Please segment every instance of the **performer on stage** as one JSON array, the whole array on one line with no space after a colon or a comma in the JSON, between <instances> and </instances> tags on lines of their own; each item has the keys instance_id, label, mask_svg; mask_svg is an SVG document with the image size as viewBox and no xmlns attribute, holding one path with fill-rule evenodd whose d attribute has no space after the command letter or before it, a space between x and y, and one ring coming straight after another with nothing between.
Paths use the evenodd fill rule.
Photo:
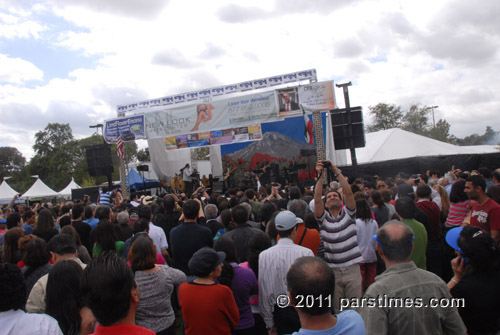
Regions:
<instances>
[{"instance_id":1,"label":"performer on stage","mask_svg":"<svg viewBox=\"0 0 500 335\"><path fill-rule=\"evenodd\" d=\"M185 186L184 192L188 197L191 195L192 191L192 177L191 179L192 172L190 168L190 164L188 162L182 170L182 175Z\"/></svg>"},{"instance_id":2,"label":"performer on stage","mask_svg":"<svg viewBox=\"0 0 500 335\"><path fill-rule=\"evenodd\" d=\"M289 163L289 171L288 169L289 176L289 180L290 184L294 183L298 183L298 167L294 157L292 157Z\"/></svg>"}]
</instances>

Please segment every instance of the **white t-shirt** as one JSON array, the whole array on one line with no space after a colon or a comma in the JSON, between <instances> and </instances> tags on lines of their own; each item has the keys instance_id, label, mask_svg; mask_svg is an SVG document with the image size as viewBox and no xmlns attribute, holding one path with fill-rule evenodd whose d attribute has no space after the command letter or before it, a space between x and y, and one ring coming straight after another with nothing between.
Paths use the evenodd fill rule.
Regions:
<instances>
[{"instance_id":1,"label":"white t-shirt","mask_svg":"<svg viewBox=\"0 0 500 335\"><path fill-rule=\"evenodd\" d=\"M50 316L45 314L30 314L20 310L8 310L10 311L0 312L1 333L7 335L16 335L20 334L27 335L63 335L63 334L58 324L57 320Z\"/></svg>"}]
</instances>

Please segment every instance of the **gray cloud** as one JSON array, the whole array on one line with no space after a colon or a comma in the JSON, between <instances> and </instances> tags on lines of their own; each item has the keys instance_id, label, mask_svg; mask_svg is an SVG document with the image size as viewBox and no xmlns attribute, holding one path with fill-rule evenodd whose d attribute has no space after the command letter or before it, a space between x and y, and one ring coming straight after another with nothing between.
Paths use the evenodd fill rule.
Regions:
<instances>
[{"instance_id":1,"label":"gray cloud","mask_svg":"<svg viewBox=\"0 0 500 335\"><path fill-rule=\"evenodd\" d=\"M152 60L152 64L170 66L178 68L190 68L198 66L198 64L186 58L183 54L176 50L166 50L159 52L153 56Z\"/></svg>"},{"instance_id":2,"label":"gray cloud","mask_svg":"<svg viewBox=\"0 0 500 335\"><path fill-rule=\"evenodd\" d=\"M450 30L440 31L429 34L423 34L418 37L415 49L421 48L434 57L442 59L449 59L461 62L465 62L469 65L476 66L493 59L496 55L498 51L498 43L479 32L455 32Z\"/></svg>"},{"instance_id":3,"label":"gray cloud","mask_svg":"<svg viewBox=\"0 0 500 335\"><path fill-rule=\"evenodd\" d=\"M260 60L257 54L250 52L246 52L242 55L248 59L254 62L260 62Z\"/></svg>"},{"instance_id":4,"label":"gray cloud","mask_svg":"<svg viewBox=\"0 0 500 335\"><path fill-rule=\"evenodd\" d=\"M217 11L216 16L222 21L228 23L242 23L265 19L273 17L270 12L268 12L256 7L245 6L241 6L234 4L230 4L224 7L223 7Z\"/></svg>"},{"instance_id":5,"label":"gray cloud","mask_svg":"<svg viewBox=\"0 0 500 335\"><path fill-rule=\"evenodd\" d=\"M136 87L132 88L124 87L109 88L103 85L100 85L92 88L92 93L94 97L98 100L102 101L110 106L114 106L131 103L139 101L148 99L148 95L147 92Z\"/></svg>"},{"instance_id":6,"label":"gray cloud","mask_svg":"<svg viewBox=\"0 0 500 335\"><path fill-rule=\"evenodd\" d=\"M200 53L200 57L205 58L203 59L210 58L208 59L216 58L224 56L226 52L222 47L215 45L211 43L208 43L206 49L204 50Z\"/></svg>"},{"instance_id":7,"label":"gray cloud","mask_svg":"<svg viewBox=\"0 0 500 335\"><path fill-rule=\"evenodd\" d=\"M333 48L333 52L335 56L345 58L359 57L364 51L364 46L358 38L354 37L336 42Z\"/></svg>"},{"instance_id":8,"label":"gray cloud","mask_svg":"<svg viewBox=\"0 0 500 335\"><path fill-rule=\"evenodd\" d=\"M277 0L275 7L275 14L284 13L314 13L326 15L347 6L352 6L359 2L364 0L317 0L313 1L307 0Z\"/></svg>"},{"instance_id":9,"label":"gray cloud","mask_svg":"<svg viewBox=\"0 0 500 335\"><path fill-rule=\"evenodd\" d=\"M137 0L87 0L83 1L79 0L63 0L65 1L51 0L57 6L70 6L72 5L82 7L86 7L92 10L114 14L118 16L127 16L143 20L152 19L158 16L169 3L169 0L149 0L145 1Z\"/></svg>"},{"instance_id":10,"label":"gray cloud","mask_svg":"<svg viewBox=\"0 0 500 335\"><path fill-rule=\"evenodd\" d=\"M389 30L397 35L406 36L410 35L414 33L415 29L412 25L402 13L395 12L387 14L381 21L380 24L385 27Z\"/></svg>"},{"instance_id":11,"label":"gray cloud","mask_svg":"<svg viewBox=\"0 0 500 335\"><path fill-rule=\"evenodd\" d=\"M500 2L494 1L481 0L470 2L455 0L433 16L427 28L428 32L420 32L414 37L413 51L423 50L432 56L441 59L447 59L456 62L460 65L467 65L477 68L488 64L492 60L496 58L499 52L500 22L497 15L500 11Z\"/></svg>"},{"instance_id":12,"label":"gray cloud","mask_svg":"<svg viewBox=\"0 0 500 335\"><path fill-rule=\"evenodd\" d=\"M253 21L270 19L285 15L292 14L313 13L327 15L346 6L355 4L365 0L318 0L314 1L306 0L276 0L274 8L272 11L268 11L252 6L242 6L234 4L230 4L220 9L216 14L221 21L228 23L244 23Z\"/></svg>"}]
</instances>

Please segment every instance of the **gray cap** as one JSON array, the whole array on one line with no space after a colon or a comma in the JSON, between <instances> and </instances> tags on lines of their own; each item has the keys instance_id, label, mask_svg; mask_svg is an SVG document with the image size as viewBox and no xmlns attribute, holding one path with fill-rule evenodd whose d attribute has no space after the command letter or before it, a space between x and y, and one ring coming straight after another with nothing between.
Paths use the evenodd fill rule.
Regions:
<instances>
[{"instance_id":1,"label":"gray cap","mask_svg":"<svg viewBox=\"0 0 500 335\"><path fill-rule=\"evenodd\" d=\"M275 218L275 225L277 230L280 231L286 231L291 229L297 225L298 223L302 223L303 221L302 219L298 218L295 214L290 211L281 211Z\"/></svg>"}]
</instances>

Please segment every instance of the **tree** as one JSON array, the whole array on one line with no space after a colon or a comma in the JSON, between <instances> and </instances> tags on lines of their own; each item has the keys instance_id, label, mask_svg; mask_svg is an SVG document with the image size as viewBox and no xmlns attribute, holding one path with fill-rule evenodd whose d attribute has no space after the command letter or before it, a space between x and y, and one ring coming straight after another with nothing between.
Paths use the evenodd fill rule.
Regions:
<instances>
[{"instance_id":1,"label":"tree","mask_svg":"<svg viewBox=\"0 0 500 335\"><path fill-rule=\"evenodd\" d=\"M150 161L150 157L149 148L144 148L146 149L142 149L137 152L137 159L139 162L143 162Z\"/></svg>"},{"instance_id":2,"label":"tree","mask_svg":"<svg viewBox=\"0 0 500 335\"><path fill-rule=\"evenodd\" d=\"M429 125L428 110L425 106L423 108L419 108L418 105L412 105L409 109L405 114L403 118L403 122L402 129L418 134L423 135L427 135Z\"/></svg>"},{"instance_id":3,"label":"tree","mask_svg":"<svg viewBox=\"0 0 500 335\"><path fill-rule=\"evenodd\" d=\"M24 167L26 163L26 159L22 155L16 148L12 147L0 147L0 177L4 177L12 174L20 172Z\"/></svg>"},{"instance_id":4,"label":"tree","mask_svg":"<svg viewBox=\"0 0 500 335\"><path fill-rule=\"evenodd\" d=\"M499 144L499 140L498 138L499 132L495 131L491 126L487 126L484 134L479 136L476 132L462 139L458 138L456 140L456 144L464 146L470 145L493 144L491 145Z\"/></svg>"},{"instance_id":5,"label":"tree","mask_svg":"<svg viewBox=\"0 0 500 335\"><path fill-rule=\"evenodd\" d=\"M73 139L72 129L69 124L49 123L42 132L41 130L35 134L35 143L33 147L35 154L41 157L45 157L55 150Z\"/></svg>"},{"instance_id":6,"label":"tree","mask_svg":"<svg viewBox=\"0 0 500 335\"><path fill-rule=\"evenodd\" d=\"M441 119L436 123L436 126L428 131L428 136L434 139L445 142L452 142L453 138L449 133L450 128L450 124L445 120Z\"/></svg>"},{"instance_id":7,"label":"tree","mask_svg":"<svg viewBox=\"0 0 500 335\"><path fill-rule=\"evenodd\" d=\"M403 113L401 107L393 104L391 105L384 103L380 103L376 105L368 107L370 112L369 112L374 118L374 122L366 129L371 132L388 129L401 127L402 123Z\"/></svg>"}]
</instances>

